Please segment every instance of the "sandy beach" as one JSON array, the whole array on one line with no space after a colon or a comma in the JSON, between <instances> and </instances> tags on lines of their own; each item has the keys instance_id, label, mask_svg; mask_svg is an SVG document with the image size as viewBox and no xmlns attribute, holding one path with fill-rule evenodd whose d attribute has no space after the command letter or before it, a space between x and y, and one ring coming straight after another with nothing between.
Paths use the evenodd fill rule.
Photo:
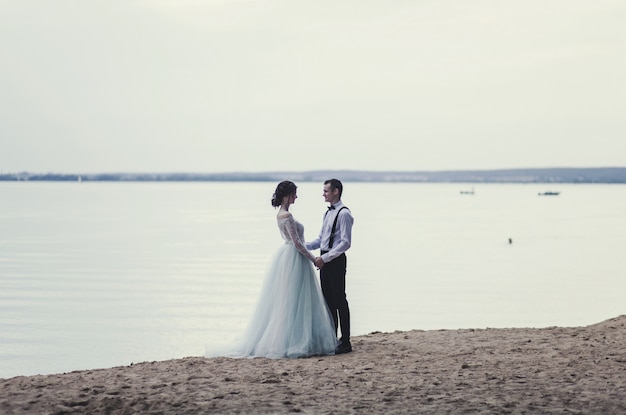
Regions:
<instances>
[{"instance_id":1,"label":"sandy beach","mask_svg":"<svg viewBox=\"0 0 626 415\"><path fill-rule=\"evenodd\" d=\"M503 414L626 414L626 316L621 316L585 327L517 328L441 330L383 333L377 332L353 338L354 352L345 355L281 360L189 357L175 360L142 363L108 369L79 371L55 375L20 377L0 380L0 414L273 414L294 413L317 414L440 414L444 413Z\"/></svg>"}]
</instances>

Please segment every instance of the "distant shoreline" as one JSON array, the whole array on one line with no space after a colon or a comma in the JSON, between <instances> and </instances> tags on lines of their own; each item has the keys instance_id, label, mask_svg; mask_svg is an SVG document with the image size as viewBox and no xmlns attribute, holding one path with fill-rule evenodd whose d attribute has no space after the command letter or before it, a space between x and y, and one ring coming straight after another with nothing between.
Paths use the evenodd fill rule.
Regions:
<instances>
[{"instance_id":1,"label":"distant shoreline","mask_svg":"<svg viewBox=\"0 0 626 415\"><path fill-rule=\"evenodd\" d=\"M599 168L543 168L479 170L433 171L376 171L334 170L266 172L195 173L87 173L83 174L71 173L45 173L25 172L0 174L0 181L107 181L138 182L142 181L155 182L273 182L287 179L302 182L318 182L335 176L345 182L404 182L427 183L581 183L615 184L626 183L626 167L601 167Z\"/></svg>"}]
</instances>

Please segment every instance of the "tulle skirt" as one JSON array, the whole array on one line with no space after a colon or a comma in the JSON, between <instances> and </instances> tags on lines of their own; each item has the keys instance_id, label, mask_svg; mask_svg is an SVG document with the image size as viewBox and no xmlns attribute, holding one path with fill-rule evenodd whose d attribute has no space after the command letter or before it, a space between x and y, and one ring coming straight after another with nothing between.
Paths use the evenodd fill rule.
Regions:
<instances>
[{"instance_id":1,"label":"tulle skirt","mask_svg":"<svg viewBox=\"0 0 626 415\"><path fill-rule=\"evenodd\" d=\"M244 334L226 355L233 357L293 358L334 354L337 343L336 332L333 321L322 294L316 273L311 262L298 252L292 244L285 244L279 248L268 266L267 271L255 311Z\"/></svg>"}]
</instances>

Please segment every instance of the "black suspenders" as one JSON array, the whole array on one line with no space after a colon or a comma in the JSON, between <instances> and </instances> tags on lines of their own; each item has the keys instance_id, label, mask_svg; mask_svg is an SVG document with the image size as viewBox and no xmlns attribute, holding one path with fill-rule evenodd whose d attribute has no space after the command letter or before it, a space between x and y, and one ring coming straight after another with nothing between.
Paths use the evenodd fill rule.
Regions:
<instances>
[{"instance_id":1,"label":"black suspenders","mask_svg":"<svg viewBox=\"0 0 626 415\"><path fill-rule=\"evenodd\" d=\"M348 208L345 206L341 208L340 208L334 220L330 236L329 244L328 249L331 250L333 246L336 228L338 218L341 211L342 210Z\"/></svg>"}]
</instances>

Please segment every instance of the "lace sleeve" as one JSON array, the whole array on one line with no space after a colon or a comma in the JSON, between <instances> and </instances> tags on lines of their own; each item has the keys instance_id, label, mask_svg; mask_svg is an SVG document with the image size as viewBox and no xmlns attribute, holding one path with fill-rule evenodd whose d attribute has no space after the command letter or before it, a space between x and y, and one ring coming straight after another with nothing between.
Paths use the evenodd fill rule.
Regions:
<instances>
[{"instance_id":1,"label":"lace sleeve","mask_svg":"<svg viewBox=\"0 0 626 415\"><path fill-rule=\"evenodd\" d=\"M286 225L285 223L287 233L289 237L293 243L296 249L303 255L311 261L314 262L315 258L312 253L309 252L304 245L303 241L299 237L295 220L293 216L289 216L286 220Z\"/></svg>"}]
</instances>

